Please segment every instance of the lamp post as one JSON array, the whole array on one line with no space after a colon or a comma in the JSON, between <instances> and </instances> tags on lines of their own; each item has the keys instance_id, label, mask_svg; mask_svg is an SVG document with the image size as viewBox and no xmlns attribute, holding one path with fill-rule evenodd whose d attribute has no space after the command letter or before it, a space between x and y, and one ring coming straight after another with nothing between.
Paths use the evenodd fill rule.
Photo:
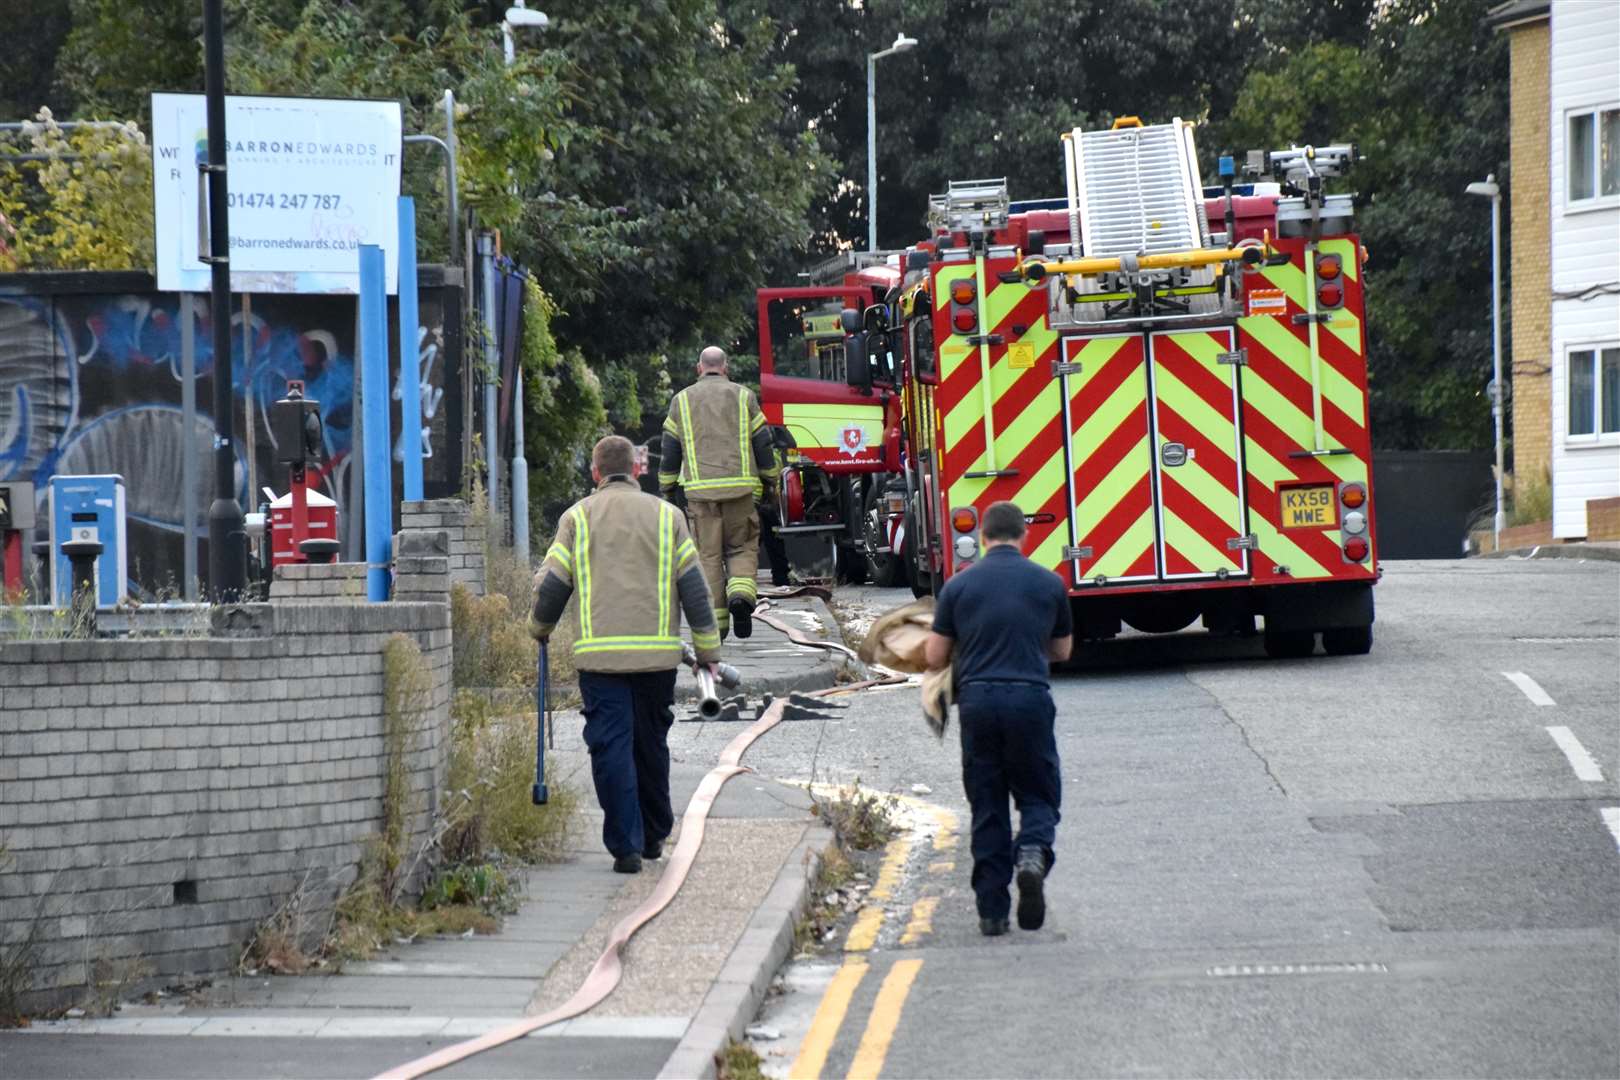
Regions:
<instances>
[{"instance_id":1,"label":"lamp post","mask_svg":"<svg viewBox=\"0 0 1620 1080\"><path fill-rule=\"evenodd\" d=\"M240 602L246 578L245 516L236 498L233 377L231 357L229 245L226 164L225 92L222 0L204 0L204 22L206 122L206 163L203 167L208 196L209 254L201 260L210 265L213 362L214 460L214 496L208 518L210 590L215 603Z\"/></svg>"},{"instance_id":2,"label":"lamp post","mask_svg":"<svg viewBox=\"0 0 1620 1080\"><path fill-rule=\"evenodd\" d=\"M527 9L524 0L514 0L514 5L505 12L502 25L505 64L510 67L515 61L515 44L513 32L515 28L530 28L544 30L549 26L548 16L543 12Z\"/></svg>"},{"instance_id":3,"label":"lamp post","mask_svg":"<svg viewBox=\"0 0 1620 1080\"><path fill-rule=\"evenodd\" d=\"M487 235L478 240L485 282L484 293L485 352L487 371L484 385L485 451L488 495L492 517L499 517L499 466L497 390L495 380L499 356L496 344L494 262L493 243ZM526 561L528 552L527 471L522 445L521 422L520 418L516 430L518 442L513 464L512 521L514 546ZM515 0L504 14L502 26L505 65L510 68L516 60L514 30L520 28L543 30L549 27L549 18L544 12L528 9L524 0ZM517 384L514 409L522 411L521 376ZM516 486L520 483L524 486L521 494ZM516 195L515 180L511 192Z\"/></svg>"},{"instance_id":4,"label":"lamp post","mask_svg":"<svg viewBox=\"0 0 1620 1080\"><path fill-rule=\"evenodd\" d=\"M1492 257L1492 318L1493 374L1491 394L1495 450L1495 471L1493 537L1493 550L1500 550L1502 533L1505 523L1503 500L1504 453L1503 444L1503 393L1500 327L1500 221L1501 191L1493 173L1485 181L1469 183L1465 190L1467 194L1491 199Z\"/></svg>"},{"instance_id":5,"label":"lamp post","mask_svg":"<svg viewBox=\"0 0 1620 1080\"><path fill-rule=\"evenodd\" d=\"M868 230L868 251L877 251L877 177L876 154L875 67L877 60L912 49L919 43L901 32L890 47L867 56L867 82Z\"/></svg>"}]
</instances>

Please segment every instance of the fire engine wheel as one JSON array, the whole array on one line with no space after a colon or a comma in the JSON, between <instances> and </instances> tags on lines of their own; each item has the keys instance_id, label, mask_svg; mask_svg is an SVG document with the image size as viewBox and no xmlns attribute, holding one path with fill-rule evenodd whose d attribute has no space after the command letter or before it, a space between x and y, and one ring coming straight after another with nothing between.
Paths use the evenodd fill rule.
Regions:
<instances>
[{"instance_id":1,"label":"fire engine wheel","mask_svg":"<svg viewBox=\"0 0 1620 1080\"><path fill-rule=\"evenodd\" d=\"M1315 651L1315 633L1311 631L1279 631L1264 633L1264 648L1268 657L1275 659L1296 659L1310 657Z\"/></svg>"},{"instance_id":2,"label":"fire engine wheel","mask_svg":"<svg viewBox=\"0 0 1620 1080\"><path fill-rule=\"evenodd\" d=\"M1370 652L1372 641L1372 626L1366 626L1323 630L1321 635L1324 651L1329 655L1337 656L1352 655L1364 655Z\"/></svg>"},{"instance_id":3,"label":"fire engine wheel","mask_svg":"<svg viewBox=\"0 0 1620 1080\"><path fill-rule=\"evenodd\" d=\"M874 482L864 502L862 517L862 551L860 557L864 558L870 583L879 587L890 588L908 584L907 559L903 552L881 553L873 550L887 542L886 522L880 510L878 487Z\"/></svg>"}]
</instances>

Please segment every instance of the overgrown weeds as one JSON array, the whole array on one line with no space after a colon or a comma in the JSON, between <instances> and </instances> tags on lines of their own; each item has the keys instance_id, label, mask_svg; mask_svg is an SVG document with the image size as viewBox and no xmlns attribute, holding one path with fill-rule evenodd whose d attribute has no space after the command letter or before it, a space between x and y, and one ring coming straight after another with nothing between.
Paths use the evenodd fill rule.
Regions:
<instances>
[{"instance_id":1,"label":"overgrown weeds","mask_svg":"<svg viewBox=\"0 0 1620 1080\"><path fill-rule=\"evenodd\" d=\"M718 1080L765 1080L765 1075L762 1069L763 1062L756 1051L745 1043L730 1041L725 1049L715 1056L715 1061Z\"/></svg>"},{"instance_id":2,"label":"overgrown weeds","mask_svg":"<svg viewBox=\"0 0 1620 1080\"><path fill-rule=\"evenodd\" d=\"M557 861L565 852L578 800L572 787L548 781L549 802L543 807L531 803L537 732L529 716L500 709L477 692L457 691L452 707L452 749L449 773L450 792L441 849L448 864L476 864L507 858L526 863Z\"/></svg>"},{"instance_id":3,"label":"overgrown weeds","mask_svg":"<svg viewBox=\"0 0 1620 1080\"><path fill-rule=\"evenodd\" d=\"M14 1027L27 1023L22 1006L24 997L32 989L37 965L45 899L42 894L32 916L21 924L0 928L0 1028ZM0 843L0 870L10 866L11 857L6 847Z\"/></svg>"},{"instance_id":4,"label":"overgrown weeds","mask_svg":"<svg viewBox=\"0 0 1620 1080\"><path fill-rule=\"evenodd\" d=\"M838 846L845 851L866 851L876 849L893 837L899 829L895 819L900 800L894 795L885 795L863 788L858 777L849 787L839 789L835 796L828 798L811 792L812 812L832 829Z\"/></svg>"},{"instance_id":5,"label":"overgrown weeds","mask_svg":"<svg viewBox=\"0 0 1620 1080\"><path fill-rule=\"evenodd\" d=\"M1528 471L1524 476L1514 475L1508 519L1508 525L1515 526L1550 521L1553 513L1551 485L1544 474L1540 475Z\"/></svg>"},{"instance_id":6,"label":"overgrown weeds","mask_svg":"<svg viewBox=\"0 0 1620 1080\"><path fill-rule=\"evenodd\" d=\"M810 883L810 899L804 912L795 922L793 948L796 955L812 952L825 940L849 906L844 890L853 880L857 871L852 861L835 842L822 852L815 874Z\"/></svg>"}]
</instances>

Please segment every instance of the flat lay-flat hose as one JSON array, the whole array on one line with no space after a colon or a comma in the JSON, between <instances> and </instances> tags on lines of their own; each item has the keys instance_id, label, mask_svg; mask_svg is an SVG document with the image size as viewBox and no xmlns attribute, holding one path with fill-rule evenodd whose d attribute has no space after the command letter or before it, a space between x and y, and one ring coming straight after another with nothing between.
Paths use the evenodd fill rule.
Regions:
<instances>
[{"instance_id":1,"label":"flat lay-flat hose","mask_svg":"<svg viewBox=\"0 0 1620 1080\"><path fill-rule=\"evenodd\" d=\"M579 1016L606 999L618 985L622 976L621 953L633 934L667 907L683 884L700 849L709 812L725 783L736 774L752 771L740 764L742 756L754 742L779 723L786 702L780 699L767 708L754 723L734 737L723 750L716 766L703 778L684 811L679 839L653 892L613 928L605 948L582 985L565 1003L546 1013L512 1022L475 1038L449 1046L379 1074L378 1080L412 1080L552 1025ZM799 645L853 654L841 644L813 638L766 615L755 614ZM892 681L887 679L862 682L815 692L808 696L820 697L846 693Z\"/></svg>"}]
</instances>

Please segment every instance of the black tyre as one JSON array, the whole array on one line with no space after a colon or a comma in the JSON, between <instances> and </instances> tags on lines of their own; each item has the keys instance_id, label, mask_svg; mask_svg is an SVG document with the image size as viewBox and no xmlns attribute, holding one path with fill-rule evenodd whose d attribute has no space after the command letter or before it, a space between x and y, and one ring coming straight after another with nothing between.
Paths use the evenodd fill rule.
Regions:
<instances>
[{"instance_id":1,"label":"black tyre","mask_svg":"<svg viewBox=\"0 0 1620 1080\"><path fill-rule=\"evenodd\" d=\"M887 544L887 524L882 507L880 483L874 478L867 485L866 495L862 501L860 522L862 553L868 569L871 584L881 587L890 588L908 584L907 561L904 553L894 551L880 552L876 549Z\"/></svg>"},{"instance_id":2,"label":"black tyre","mask_svg":"<svg viewBox=\"0 0 1620 1080\"><path fill-rule=\"evenodd\" d=\"M1323 647L1326 653L1333 656L1364 655L1370 652L1372 641L1372 626L1366 626L1323 630L1321 634Z\"/></svg>"},{"instance_id":3,"label":"black tyre","mask_svg":"<svg viewBox=\"0 0 1620 1080\"><path fill-rule=\"evenodd\" d=\"M1294 659L1310 657L1315 651L1315 634L1311 631L1281 631L1277 632L1266 632L1264 636L1264 648L1267 655L1274 659Z\"/></svg>"}]
</instances>

